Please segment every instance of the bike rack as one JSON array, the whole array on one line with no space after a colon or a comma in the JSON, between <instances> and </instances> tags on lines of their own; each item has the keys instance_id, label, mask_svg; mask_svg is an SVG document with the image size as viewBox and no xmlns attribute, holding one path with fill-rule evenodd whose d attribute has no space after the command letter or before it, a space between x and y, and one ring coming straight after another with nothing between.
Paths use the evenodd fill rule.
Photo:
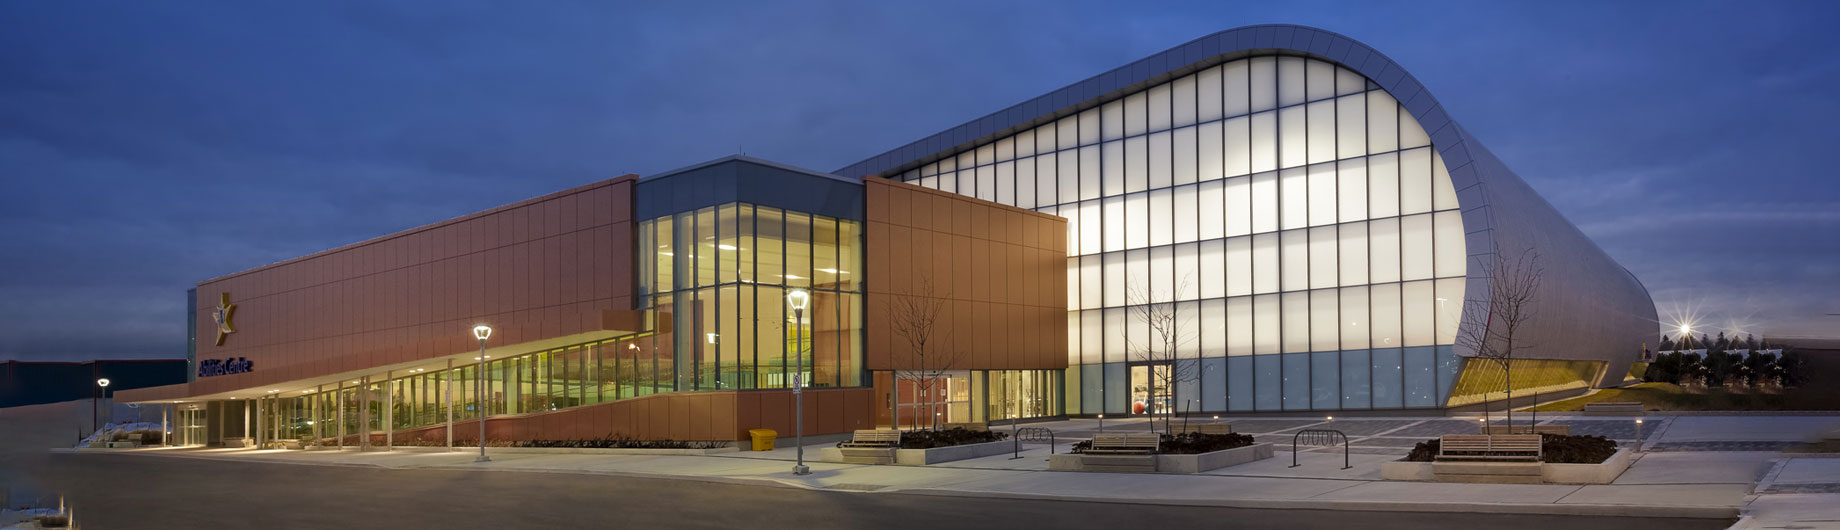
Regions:
<instances>
[{"instance_id":1,"label":"bike rack","mask_svg":"<svg viewBox=\"0 0 1840 530\"><path fill-rule=\"evenodd\" d=\"M1055 440L1054 435L1050 429L1039 427L1019 428L1013 440L1013 455L1012 459L1020 458L1019 453L1019 445L1024 442L1037 443L1041 443L1045 440L1050 446L1050 451L1052 455L1055 451Z\"/></svg>"},{"instance_id":2,"label":"bike rack","mask_svg":"<svg viewBox=\"0 0 1840 530\"><path fill-rule=\"evenodd\" d=\"M1298 432L1293 438L1293 463L1289 468L1299 467L1297 454L1300 441L1309 446L1333 446L1337 437L1339 436L1344 447L1344 469L1350 469L1349 452L1349 444L1347 436L1339 430L1321 429L1306 429Z\"/></svg>"}]
</instances>

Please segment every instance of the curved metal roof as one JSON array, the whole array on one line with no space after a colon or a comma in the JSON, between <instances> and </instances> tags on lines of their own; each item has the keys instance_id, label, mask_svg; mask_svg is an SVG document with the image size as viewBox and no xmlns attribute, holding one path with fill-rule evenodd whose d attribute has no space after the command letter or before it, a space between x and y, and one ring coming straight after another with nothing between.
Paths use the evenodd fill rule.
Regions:
<instances>
[{"instance_id":1,"label":"curved metal roof","mask_svg":"<svg viewBox=\"0 0 1840 530\"><path fill-rule=\"evenodd\" d=\"M936 160L940 157L1079 112L1119 97L1217 64L1252 55L1277 54L1313 56L1339 63L1364 75L1399 100L1429 134L1452 169L1467 161L1467 156L1454 160L1444 146L1455 143L1453 124L1442 108L1415 78L1383 54L1353 39L1326 30L1294 25L1254 25L1211 34L963 124L840 169L833 173L848 176L887 176Z\"/></svg>"}]
</instances>

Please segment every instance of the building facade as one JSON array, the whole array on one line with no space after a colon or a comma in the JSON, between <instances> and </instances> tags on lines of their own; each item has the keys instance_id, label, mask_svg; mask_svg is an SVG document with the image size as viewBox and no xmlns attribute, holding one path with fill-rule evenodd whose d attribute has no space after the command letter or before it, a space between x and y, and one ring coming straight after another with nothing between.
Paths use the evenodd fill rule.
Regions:
<instances>
[{"instance_id":1,"label":"building facade","mask_svg":"<svg viewBox=\"0 0 1840 530\"><path fill-rule=\"evenodd\" d=\"M642 178L630 175L200 283L192 295L197 365L217 361L208 375L186 384L123 393L123 398L171 405L195 442L305 439L338 444L437 444L472 440L483 416L488 438L509 440L632 437L686 440L741 439L750 428L791 429L793 387L804 388L806 432L829 433L881 425L917 426L1065 415L1443 409L1500 399L1506 372L1463 340L1490 325L1491 273L1503 256L1538 255L1545 275L1527 333L1538 344L1512 360L1516 391L1563 392L1619 382L1654 334L1654 306L1638 283L1455 123L1419 83L1380 53L1331 32L1293 26L1257 26L1217 33L827 174L738 156ZM482 349L467 330L483 321L496 329Z\"/></svg>"},{"instance_id":2,"label":"building facade","mask_svg":"<svg viewBox=\"0 0 1840 530\"><path fill-rule=\"evenodd\" d=\"M1218 412L1434 409L1502 399L1507 370L1484 359L1458 336L1483 337L1490 310L1491 270L1526 256L1544 270L1529 328L1511 363L1517 392L1564 392L1619 382L1654 338L1655 310L1644 288L1470 136L1412 76L1382 54L1341 35L1300 26L1272 25L1236 29L1210 35L841 169L839 174L871 174L1068 218L1068 410L1089 414L1164 410ZM1131 307L1167 303L1179 330L1175 341L1162 341ZM1174 342L1173 356L1145 345Z\"/></svg>"}]
</instances>

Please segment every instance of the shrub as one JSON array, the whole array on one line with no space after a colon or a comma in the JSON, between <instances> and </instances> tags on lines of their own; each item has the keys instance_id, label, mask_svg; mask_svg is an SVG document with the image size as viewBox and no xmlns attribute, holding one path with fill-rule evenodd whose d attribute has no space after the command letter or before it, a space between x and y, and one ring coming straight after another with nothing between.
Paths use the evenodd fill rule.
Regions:
<instances>
[{"instance_id":1,"label":"shrub","mask_svg":"<svg viewBox=\"0 0 1840 530\"><path fill-rule=\"evenodd\" d=\"M729 442L722 441L641 440L621 435L610 435L610 436L594 439L560 440L533 440L509 442L509 447L555 448L622 448L645 449L711 449L728 447Z\"/></svg>"},{"instance_id":2,"label":"shrub","mask_svg":"<svg viewBox=\"0 0 1840 530\"><path fill-rule=\"evenodd\" d=\"M1600 436L1576 435L1571 436L1547 434L1542 437L1543 461L1550 463L1572 463L1595 464L1604 462L1618 450L1616 442Z\"/></svg>"},{"instance_id":3,"label":"shrub","mask_svg":"<svg viewBox=\"0 0 1840 530\"><path fill-rule=\"evenodd\" d=\"M1196 432L1173 435L1165 434L1161 437L1160 452L1166 454L1198 454L1249 446L1254 443L1252 436L1238 433L1224 434L1204 434Z\"/></svg>"},{"instance_id":4,"label":"shrub","mask_svg":"<svg viewBox=\"0 0 1840 530\"><path fill-rule=\"evenodd\" d=\"M955 427L950 429L940 430L925 430L906 432L902 434L901 449L925 449L1001 441L1009 437L1006 433L990 431L976 431L965 429L961 427Z\"/></svg>"}]
</instances>

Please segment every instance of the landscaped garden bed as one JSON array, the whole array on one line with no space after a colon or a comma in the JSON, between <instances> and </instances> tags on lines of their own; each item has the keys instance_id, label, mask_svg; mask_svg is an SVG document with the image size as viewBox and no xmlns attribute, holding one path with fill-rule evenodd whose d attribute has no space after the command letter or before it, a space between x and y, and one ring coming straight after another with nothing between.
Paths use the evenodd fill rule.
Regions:
<instances>
[{"instance_id":1,"label":"landscaped garden bed","mask_svg":"<svg viewBox=\"0 0 1840 530\"><path fill-rule=\"evenodd\" d=\"M892 464L919 466L991 456L1012 452L1014 448L1013 442L1007 441L1008 433L971 430L959 427L949 429L908 431L902 433L900 447L892 449ZM827 447L820 450L820 461L831 462L867 463L847 461L841 448ZM891 463L887 459L876 463ZM887 458L886 454L879 458Z\"/></svg>"},{"instance_id":2,"label":"landscaped garden bed","mask_svg":"<svg viewBox=\"0 0 1840 530\"><path fill-rule=\"evenodd\" d=\"M1406 458L1382 464L1382 477L1389 480L1438 481L1438 466L1463 466L1472 474L1489 467L1539 466L1540 482L1559 484L1609 484L1633 463L1634 457L1630 451L1618 448L1614 441L1598 436L1557 435L1547 434L1541 438L1541 462L1488 462L1484 461L1438 462L1436 458L1440 451L1440 440L1434 439L1419 443Z\"/></svg>"},{"instance_id":3,"label":"landscaped garden bed","mask_svg":"<svg viewBox=\"0 0 1840 530\"><path fill-rule=\"evenodd\" d=\"M1273 457L1276 451L1270 443L1256 443L1251 436L1243 434L1205 434L1192 432L1174 435L1161 434L1156 454L1088 454L1092 440L1075 443L1072 453L1051 455L1049 469L1061 471L1196 473L1237 465Z\"/></svg>"}]
</instances>

